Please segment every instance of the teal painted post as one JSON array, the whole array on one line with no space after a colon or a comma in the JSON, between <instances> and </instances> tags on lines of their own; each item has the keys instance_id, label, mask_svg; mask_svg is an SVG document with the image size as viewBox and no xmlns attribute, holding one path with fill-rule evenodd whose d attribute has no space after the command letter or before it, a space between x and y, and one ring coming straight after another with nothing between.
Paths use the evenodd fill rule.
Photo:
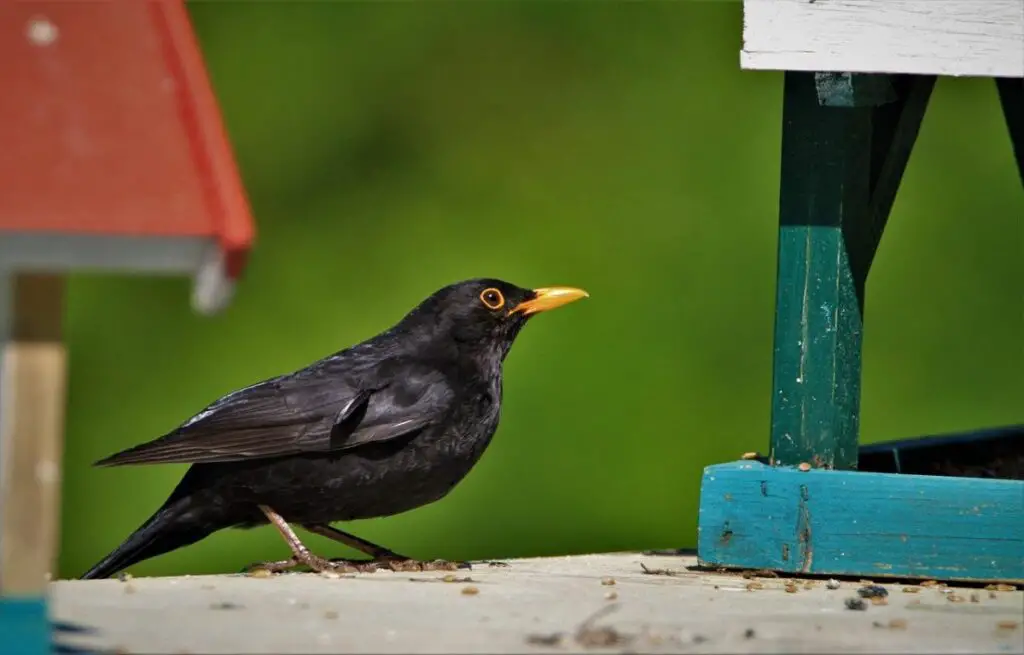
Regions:
<instances>
[{"instance_id":1,"label":"teal painted post","mask_svg":"<svg viewBox=\"0 0 1024 655\"><path fill-rule=\"evenodd\" d=\"M785 77L772 413L770 458L774 464L793 465L805 462L820 468L854 469L857 461L864 292L867 276L936 78L925 76L873 76L830 73L786 72Z\"/></svg>"},{"instance_id":2,"label":"teal painted post","mask_svg":"<svg viewBox=\"0 0 1024 655\"><path fill-rule=\"evenodd\" d=\"M0 653L7 655L50 655L54 650L52 640L51 624L48 619L46 599L41 597L0 597Z\"/></svg>"},{"instance_id":3,"label":"teal painted post","mask_svg":"<svg viewBox=\"0 0 1024 655\"><path fill-rule=\"evenodd\" d=\"M1024 183L1024 78L997 78L997 87L1005 119L1010 133L1013 150L1020 175Z\"/></svg>"}]
</instances>

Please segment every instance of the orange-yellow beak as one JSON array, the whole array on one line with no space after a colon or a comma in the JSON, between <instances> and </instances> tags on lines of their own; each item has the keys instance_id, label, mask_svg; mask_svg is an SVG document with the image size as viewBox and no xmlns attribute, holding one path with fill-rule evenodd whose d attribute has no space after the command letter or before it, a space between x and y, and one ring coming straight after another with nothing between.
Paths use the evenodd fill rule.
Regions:
<instances>
[{"instance_id":1,"label":"orange-yellow beak","mask_svg":"<svg viewBox=\"0 0 1024 655\"><path fill-rule=\"evenodd\" d=\"M545 311L551 310L583 298L589 297L588 293L581 289L569 287L549 287L547 288L538 288L533 290L535 297L530 300L520 303L511 310L510 314L521 313L526 316Z\"/></svg>"}]
</instances>

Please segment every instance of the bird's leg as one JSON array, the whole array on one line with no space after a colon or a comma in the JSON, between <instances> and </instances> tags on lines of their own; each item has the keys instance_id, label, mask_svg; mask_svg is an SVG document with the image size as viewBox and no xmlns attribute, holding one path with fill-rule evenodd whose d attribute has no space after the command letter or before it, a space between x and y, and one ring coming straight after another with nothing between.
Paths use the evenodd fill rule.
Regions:
<instances>
[{"instance_id":1,"label":"bird's leg","mask_svg":"<svg viewBox=\"0 0 1024 655\"><path fill-rule=\"evenodd\" d=\"M420 562L396 553L388 549L326 524L303 524L305 529L315 534L334 540L363 553L371 557L374 568L389 568L393 570L454 570L462 568L471 568L468 562L449 562L442 560L438 560L431 562ZM352 564L349 560L331 560Z\"/></svg>"},{"instance_id":2,"label":"bird's leg","mask_svg":"<svg viewBox=\"0 0 1024 655\"><path fill-rule=\"evenodd\" d=\"M326 524L304 524L303 527L310 532L336 541L361 552L375 559L394 559L401 560L410 559L388 549L335 528Z\"/></svg>"},{"instance_id":3,"label":"bird's leg","mask_svg":"<svg viewBox=\"0 0 1024 655\"><path fill-rule=\"evenodd\" d=\"M276 528L290 548L292 555L291 559L256 564L249 567L249 569L264 569L274 572L280 572L302 564L317 572L339 569L339 565L314 554L304 545L286 521L272 509L265 505L259 505L259 509L264 513L270 523Z\"/></svg>"}]
</instances>

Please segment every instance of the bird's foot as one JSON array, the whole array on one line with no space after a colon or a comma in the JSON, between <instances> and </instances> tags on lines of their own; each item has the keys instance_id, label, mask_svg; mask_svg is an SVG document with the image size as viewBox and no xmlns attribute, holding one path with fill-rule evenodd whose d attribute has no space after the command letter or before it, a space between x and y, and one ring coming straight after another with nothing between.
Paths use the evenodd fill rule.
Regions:
<instances>
[{"instance_id":1,"label":"bird's foot","mask_svg":"<svg viewBox=\"0 0 1024 655\"><path fill-rule=\"evenodd\" d=\"M399 559L390 558L381 560L382 565L381 568L387 568L393 571L399 572L420 571L454 571L462 569L471 569L472 565L468 562L453 562L444 560L422 561L403 558Z\"/></svg>"},{"instance_id":2,"label":"bird's foot","mask_svg":"<svg viewBox=\"0 0 1024 655\"><path fill-rule=\"evenodd\" d=\"M259 572L266 572L266 574L271 574L280 573L298 566L299 562L294 558L290 558L283 560L258 562L250 564L242 569L242 573L252 576L259 575Z\"/></svg>"},{"instance_id":3,"label":"bird's foot","mask_svg":"<svg viewBox=\"0 0 1024 655\"><path fill-rule=\"evenodd\" d=\"M260 562L249 565L243 571L251 576L260 571L265 571L271 574L281 573L298 567L303 566L316 573L347 573L370 572L378 569L376 562L364 562L341 559L328 560L312 553L306 552L300 557L294 557L284 560Z\"/></svg>"}]
</instances>

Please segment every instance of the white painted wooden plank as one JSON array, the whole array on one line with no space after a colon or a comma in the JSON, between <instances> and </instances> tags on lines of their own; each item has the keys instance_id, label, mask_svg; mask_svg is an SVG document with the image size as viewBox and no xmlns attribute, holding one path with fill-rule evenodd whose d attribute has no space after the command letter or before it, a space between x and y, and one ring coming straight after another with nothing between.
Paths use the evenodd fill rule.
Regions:
<instances>
[{"instance_id":1,"label":"white painted wooden plank","mask_svg":"<svg viewBox=\"0 0 1024 655\"><path fill-rule=\"evenodd\" d=\"M957 76L1024 77L1024 0L744 0L744 43L740 66L749 69L931 74Z\"/></svg>"}]
</instances>

